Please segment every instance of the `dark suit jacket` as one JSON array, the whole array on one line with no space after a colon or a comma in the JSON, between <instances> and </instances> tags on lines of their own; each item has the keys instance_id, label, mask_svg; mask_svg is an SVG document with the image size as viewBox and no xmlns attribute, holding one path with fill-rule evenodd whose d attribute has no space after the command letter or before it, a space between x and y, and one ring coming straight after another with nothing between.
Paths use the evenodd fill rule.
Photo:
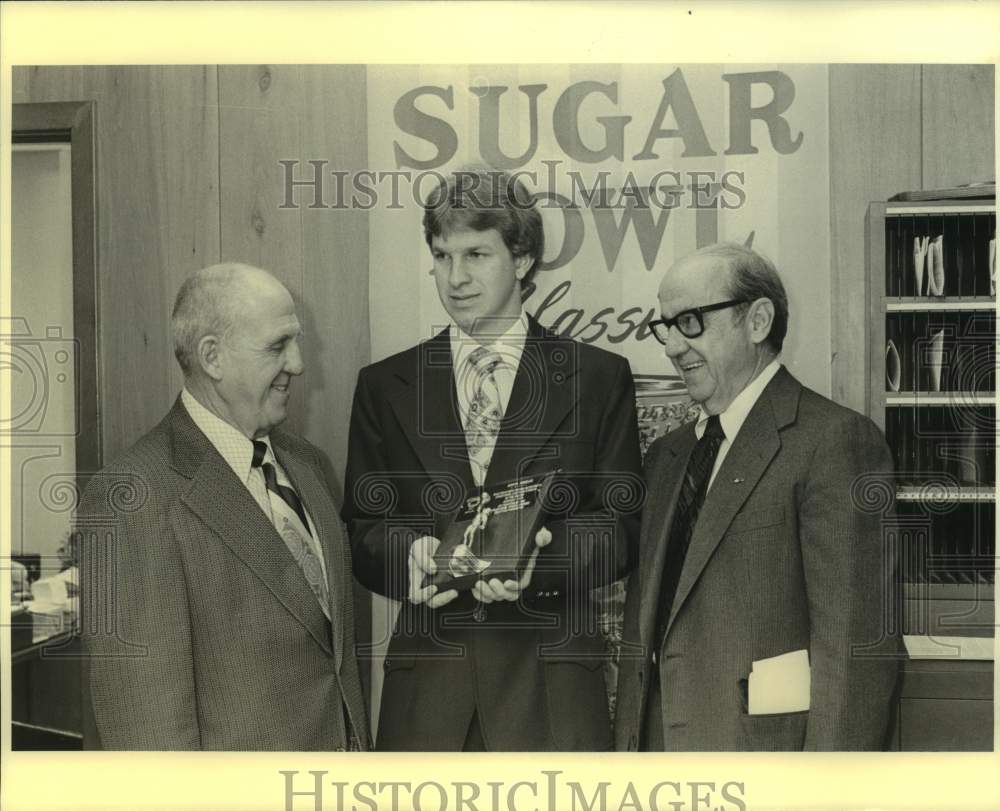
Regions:
<instances>
[{"instance_id":1,"label":"dark suit jacket","mask_svg":"<svg viewBox=\"0 0 1000 811\"><path fill-rule=\"evenodd\" d=\"M323 454L304 440L278 430L271 434L272 448L313 518L326 557L332 623L327 620L288 549L245 486L195 424L179 399L164 420L106 469L92 477L78 511L78 527L86 534L83 549L84 644L89 657L89 690L99 741L87 740L88 746L110 749L331 750L347 747L343 705L367 746L367 716L355 657L350 554L330 492L333 479Z\"/></svg>"},{"instance_id":2,"label":"dark suit jacket","mask_svg":"<svg viewBox=\"0 0 1000 811\"><path fill-rule=\"evenodd\" d=\"M749 414L708 492L685 560L664 643L657 655L662 692L665 747L670 750L876 750L884 745L897 666L897 640L883 630L895 564L881 536L891 458L881 433L870 420L804 388L783 368L772 379ZM654 443L647 457L645 474L649 496L642 524L639 566L628 587L616 721L616 747L633 751L640 740L655 639L654 627L668 533L686 464L696 441L693 425L687 425ZM811 665L811 696L809 712L748 716L739 680L747 678L753 661L807 648Z\"/></svg>"},{"instance_id":3,"label":"dark suit jacket","mask_svg":"<svg viewBox=\"0 0 1000 811\"><path fill-rule=\"evenodd\" d=\"M632 378L627 360L611 353L554 336L532 321L485 485L561 468L568 496L563 510L546 521L554 540L541 554L531 585L518 603L492 603L476 617L477 602L468 592L438 611L404 602L388 651L377 741L378 749L461 750L474 711L478 714L487 747L492 750L598 750L612 747L603 670L605 647L588 600L590 589L622 577L633 561L642 483ZM409 545L421 534L441 536L473 481L457 404L448 332L360 371L352 414L344 515L349 528L357 578L372 591L405 601Z\"/></svg>"}]
</instances>

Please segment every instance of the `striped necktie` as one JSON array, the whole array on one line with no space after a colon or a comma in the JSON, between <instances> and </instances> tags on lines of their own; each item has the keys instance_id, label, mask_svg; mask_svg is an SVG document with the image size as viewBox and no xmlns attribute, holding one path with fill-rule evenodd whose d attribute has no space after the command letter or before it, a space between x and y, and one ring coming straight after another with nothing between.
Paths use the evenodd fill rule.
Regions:
<instances>
[{"instance_id":1,"label":"striped necktie","mask_svg":"<svg viewBox=\"0 0 1000 811\"><path fill-rule=\"evenodd\" d=\"M267 451L266 442L253 440L254 451L251 468L261 468L271 504L274 524L297 564L301 569L310 588L317 598L324 613L330 618L328 587L321 562L313 547L314 543L305 510L295 490L278 482L274 465L264 461ZM305 537L290 517L287 508L299 518Z\"/></svg>"},{"instance_id":2,"label":"striped necktie","mask_svg":"<svg viewBox=\"0 0 1000 811\"><path fill-rule=\"evenodd\" d=\"M263 461L267 451L267 444L258 440L253 440L254 452L252 463L252 468L260 467L263 472L268 493L277 495L297 514L307 532L311 532L303 505L294 489L283 485L278 482L275 468L272 464Z\"/></svg>"}]
</instances>

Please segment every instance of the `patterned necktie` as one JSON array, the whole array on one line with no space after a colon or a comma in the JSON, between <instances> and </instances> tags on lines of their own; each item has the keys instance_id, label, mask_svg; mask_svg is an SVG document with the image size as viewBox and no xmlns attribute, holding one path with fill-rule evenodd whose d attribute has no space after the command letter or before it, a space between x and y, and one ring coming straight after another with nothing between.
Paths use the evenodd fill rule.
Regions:
<instances>
[{"instance_id":1,"label":"patterned necktie","mask_svg":"<svg viewBox=\"0 0 1000 811\"><path fill-rule=\"evenodd\" d=\"M657 618L655 643L658 647L662 642L691 538L707 491L710 478L719 449L725 437L718 415L711 415L703 435L696 445L688 461L669 532Z\"/></svg>"},{"instance_id":2,"label":"patterned necktie","mask_svg":"<svg viewBox=\"0 0 1000 811\"><path fill-rule=\"evenodd\" d=\"M324 612L329 618L328 589L321 562L309 543L312 537L304 508L295 490L278 482L275 468L271 463L263 461L268 447L263 441L253 440L254 452L251 468L261 468L271 504L274 524L296 563L301 569L310 588L317 598ZM292 514L298 517L305 536L292 518Z\"/></svg>"},{"instance_id":3,"label":"patterned necktie","mask_svg":"<svg viewBox=\"0 0 1000 811\"><path fill-rule=\"evenodd\" d=\"M500 353L479 345L468 357L469 373L473 375L473 392L470 400L465 432L469 456L477 482L481 484L485 479L503 416L503 411L499 388L493 372L503 363Z\"/></svg>"}]
</instances>

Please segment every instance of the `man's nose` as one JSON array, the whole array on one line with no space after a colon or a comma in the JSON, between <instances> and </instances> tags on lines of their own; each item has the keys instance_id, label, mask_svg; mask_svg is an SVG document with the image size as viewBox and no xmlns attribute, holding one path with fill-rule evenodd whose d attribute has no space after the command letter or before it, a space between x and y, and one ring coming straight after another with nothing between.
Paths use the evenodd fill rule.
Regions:
<instances>
[{"instance_id":1,"label":"man's nose","mask_svg":"<svg viewBox=\"0 0 1000 811\"><path fill-rule=\"evenodd\" d=\"M668 330L666 339L664 343L664 353L669 358L674 358L684 353L689 347L687 340L676 325L672 325Z\"/></svg>"},{"instance_id":2,"label":"man's nose","mask_svg":"<svg viewBox=\"0 0 1000 811\"><path fill-rule=\"evenodd\" d=\"M304 364L299 341L296 339L290 343L286 357L284 371L292 375L299 375L303 373L304 369Z\"/></svg>"},{"instance_id":3,"label":"man's nose","mask_svg":"<svg viewBox=\"0 0 1000 811\"><path fill-rule=\"evenodd\" d=\"M460 286L469 280L469 276L468 269L462 257L455 257L450 261L449 272L449 283L454 287Z\"/></svg>"}]
</instances>

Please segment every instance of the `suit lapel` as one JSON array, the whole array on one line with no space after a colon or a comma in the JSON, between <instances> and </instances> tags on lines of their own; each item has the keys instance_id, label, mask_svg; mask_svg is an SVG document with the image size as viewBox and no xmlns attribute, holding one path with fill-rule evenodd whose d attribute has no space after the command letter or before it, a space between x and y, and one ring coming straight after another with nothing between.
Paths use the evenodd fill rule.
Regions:
<instances>
[{"instance_id":1,"label":"suit lapel","mask_svg":"<svg viewBox=\"0 0 1000 811\"><path fill-rule=\"evenodd\" d=\"M577 402L577 388L575 354L570 344L546 332L530 317L528 335L488 472L487 485L523 474L530 462L542 455L551 436L557 431ZM467 448L459 414L449 336L447 329L415 349L407 364L396 370L398 385L390 405L427 472L451 474L459 478L467 490L473 486ZM558 457L553 455L551 467L559 467Z\"/></svg>"},{"instance_id":2,"label":"suit lapel","mask_svg":"<svg viewBox=\"0 0 1000 811\"><path fill-rule=\"evenodd\" d=\"M462 482L463 492L473 485L464 432L461 426L455 389L449 335L446 329L430 340L417 346L412 353L407 353L406 360L396 371L397 386L390 404L406 436L427 472L435 476L452 475Z\"/></svg>"},{"instance_id":3,"label":"suit lapel","mask_svg":"<svg viewBox=\"0 0 1000 811\"><path fill-rule=\"evenodd\" d=\"M263 583L325 650L332 650L331 641L327 638L325 618L295 561L268 518L232 469L195 425L179 398L170 416L173 442L173 463L176 469L191 480L191 485L180 499Z\"/></svg>"},{"instance_id":4,"label":"suit lapel","mask_svg":"<svg viewBox=\"0 0 1000 811\"><path fill-rule=\"evenodd\" d=\"M343 656L345 626L340 611L344 598L344 574L342 567L344 540L339 519L335 512L332 498L313 468L289 451L281 434L276 432L272 437L272 442L277 458L303 502L315 525L314 529L325 558L329 598L329 607L333 631L333 645L336 666L339 670Z\"/></svg>"},{"instance_id":5,"label":"suit lapel","mask_svg":"<svg viewBox=\"0 0 1000 811\"><path fill-rule=\"evenodd\" d=\"M668 626L668 632L677 614L723 537L731 522L759 481L782 445L778 431L795 419L800 385L783 367L768 384L748 415L718 472L702 507L681 574Z\"/></svg>"},{"instance_id":6,"label":"suit lapel","mask_svg":"<svg viewBox=\"0 0 1000 811\"><path fill-rule=\"evenodd\" d=\"M570 342L545 332L539 324L529 317L529 327L524 349L491 461L487 477L487 485L524 475L533 460L552 459L549 469L559 467L558 445L549 442L579 400L575 348ZM551 456L545 454L550 450L554 451Z\"/></svg>"},{"instance_id":7,"label":"suit lapel","mask_svg":"<svg viewBox=\"0 0 1000 811\"><path fill-rule=\"evenodd\" d=\"M670 529L688 460L696 444L696 437L693 424L688 424L678 429L678 436L670 440L656 464L650 467L647 476L647 487L650 494L641 529L639 573L643 583L640 602L639 633L642 640L653 639L663 577Z\"/></svg>"}]
</instances>

